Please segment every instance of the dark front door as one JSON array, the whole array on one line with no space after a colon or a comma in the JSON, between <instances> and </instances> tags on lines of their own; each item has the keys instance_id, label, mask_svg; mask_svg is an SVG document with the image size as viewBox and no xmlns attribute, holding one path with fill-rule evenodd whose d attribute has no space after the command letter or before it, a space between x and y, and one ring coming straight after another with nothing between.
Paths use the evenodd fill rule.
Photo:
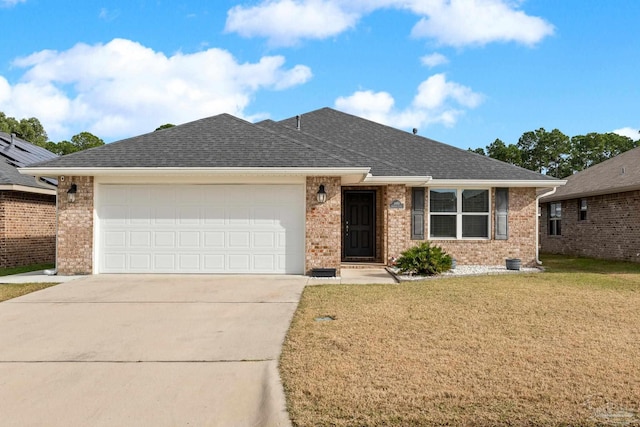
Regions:
<instances>
[{"instance_id":1,"label":"dark front door","mask_svg":"<svg viewBox=\"0 0 640 427\"><path fill-rule=\"evenodd\" d=\"M344 236L344 258L375 258L375 191L345 191L345 213L343 230Z\"/></svg>"}]
</instances>

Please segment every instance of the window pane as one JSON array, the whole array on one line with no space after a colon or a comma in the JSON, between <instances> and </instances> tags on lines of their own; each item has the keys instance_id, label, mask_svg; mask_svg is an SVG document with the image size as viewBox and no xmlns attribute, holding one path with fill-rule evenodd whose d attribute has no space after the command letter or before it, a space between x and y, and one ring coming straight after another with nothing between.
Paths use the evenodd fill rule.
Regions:
<instances>
[{"instance_id":1,"label":"window pane","mask_svg":"<svg viewBox=\"0 0 640 427\"><path fill-rule=\"evenodd\" d=\"M489 197L488 190L463 190L462 195L462 212L482 212L489 213Z\"/></svg>"},{"instance_id":2,"label":"window pane","mask_svg":"<svg viewBox=\"0 0 640 427\"><path fill-rule=\"evenodd\" d=\"M432 215L430 225L430 237L449 237L456 238L456 215Z\"/></svg>"},{"instance_id":3,"label":"window pane","mask_svg":"<svg viewBox=\"0 0 640 427\"><path fill-rule=\"evenodd\" d=\"M429 198L430 204L430 212L456 212L457 208L457 201L456 190L430 190L430 194Z\"/></svg>"},{"instance_id":4,"label":"window pane","mask_svg":"<svg viewBox=\"0 0 640 427\"><path fill-rule=\"evenodd\" d=\"M463 215L462 218L462 238L475 237L479 237L488 238L488 216L484 215Z\"/></svg>"}]
</instances>

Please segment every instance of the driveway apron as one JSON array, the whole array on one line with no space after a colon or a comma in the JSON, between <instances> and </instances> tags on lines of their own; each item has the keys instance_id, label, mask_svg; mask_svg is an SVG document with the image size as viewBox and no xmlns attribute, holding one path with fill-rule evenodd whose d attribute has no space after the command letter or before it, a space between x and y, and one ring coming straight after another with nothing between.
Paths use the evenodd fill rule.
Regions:
<instances>
[{"instance_id":1,"label":"driveway apron","mask_svg":"<svg viewBox=\"0 0 640 427\"><path fill-rule=\"evenodd\" d=\"M0 304L0 417L4 426L290 426L277 367L282 343L306 281L303 276L108 275L97 275L65 283Z\"/></svg>"}]
</instances>

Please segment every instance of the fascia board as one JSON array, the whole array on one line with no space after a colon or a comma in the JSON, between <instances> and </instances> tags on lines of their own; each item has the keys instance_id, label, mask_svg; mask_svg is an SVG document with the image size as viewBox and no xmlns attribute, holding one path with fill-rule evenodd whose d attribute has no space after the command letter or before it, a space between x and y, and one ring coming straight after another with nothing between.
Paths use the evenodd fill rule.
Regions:
<instances>
[{"instance_id":1,"label":"fascia board","mask_svg":"<svg viewBox=\"0 0 640 427\"><path fill-rule=\"evenodd\" d=\"M0 185L0 191L17 191L37 194L56 195L56 189L40 188L33 187L18 185Z\"/></svg>"},{"instance_id":2,"label":"fascia board","mask_svg":"<svg viewBox=\"0 0 640 427\"><path fill-rule=\"evenodd\" d=\"M426 186L430 184L432 178L429 176L376 176L368 175L362 184L403 184L415 186Z\"/></svg>"},{"instance_id":3,"label":"fascia board","mask_svg":"<svg viewBox=\"0 0 640 427\"><path fill-rule=\"evenodd\" d=\"M547 188L551 188L565 185L567 181L565 180L500 180L458 180L434 179L429 182L429 186L434 186L443 187L447 186L454 187L476 186L489 187L524 187Z\"/></svg>"},{"instance_id":4,"label":"fascia board","mask_svg":"<svg viewBox=\"0 0 640 427\"><path fill-rule=\"evenodd\" d=\"M27 167L18 169L21 174L54 177L63 175L80 176L94 176L127 175L134 176L145 175L149 176L158 175L181 175L185 176L194 175L260 175L299 176L339 176L358 175L364 180L371 168L299 168L295 167L279 168L260 167L238 168L234 167L206 168L101 168L71 167L49 168Z\"/></svg>"}]
</instances>

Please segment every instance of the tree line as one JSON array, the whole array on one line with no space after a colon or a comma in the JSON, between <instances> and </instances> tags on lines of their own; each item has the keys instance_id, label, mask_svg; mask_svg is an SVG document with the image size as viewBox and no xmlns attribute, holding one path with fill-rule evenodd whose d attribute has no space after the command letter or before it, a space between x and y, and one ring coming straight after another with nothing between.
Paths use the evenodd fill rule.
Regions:
<instances>
[{"instance_id":1,"label":"tree line","mask_svg":"<svg viewBox=\"0 0 640 427\"><path fill-rule=\"evenodd\" d=\"M66 140L55 142L49 140L46 132L40 121L34 117L19 120L13 117L6 116L4 112L0 112L0 131L11 134L14 133L18 137L35 145L40 146L58 155L63 155L103 145L105 141L89 132L81 132L71 137L70 141Z\"/></svg>"},{"instance_id":2,"label":"tree line","mask_svg":"<svg viewBox=\"0 0 640 427\"><path fill-rule=\"evenodd\" d=\"M470 151L534 171L559 178L564 178L640 145L640 140L635 141L628 137L612 133L591 133L569 137L556 128L549 132L541 127L540 129L523 133L516 144L505 144L502 140L497 139L485 148L469 149Z\"/></svg>"}]
</instances>

